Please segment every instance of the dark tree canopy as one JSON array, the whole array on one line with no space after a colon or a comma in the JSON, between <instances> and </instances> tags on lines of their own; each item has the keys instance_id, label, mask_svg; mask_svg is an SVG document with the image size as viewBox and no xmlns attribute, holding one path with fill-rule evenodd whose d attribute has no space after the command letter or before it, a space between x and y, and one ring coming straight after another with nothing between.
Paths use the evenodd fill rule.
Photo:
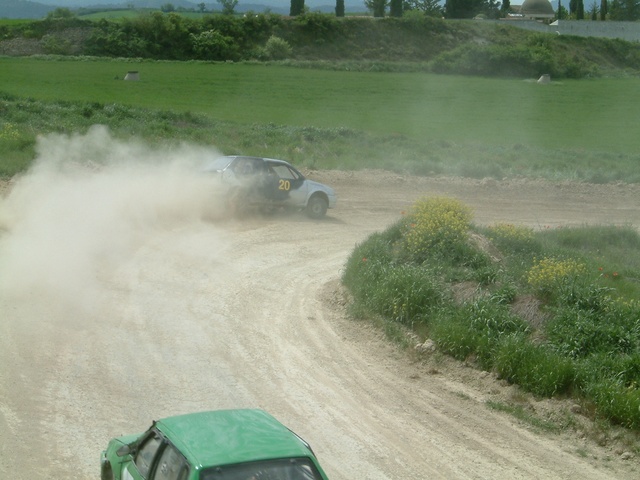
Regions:
<instances>
[{"instance_id":1,"label":"dark tree canopy","mask_svg":"<svg viewBox=\"0 0 640 480\"><path fill-rule=\"evenodd\" d=\"M401 0L390 0L390 16L395 17L402 17L403 11L403 1Z\"/></svg>"},{"instance_id":2,"label":"dark tree canopy","mask_svg":"<svg viewBox=\"0 0 640 480\"><path fill-rule=\"evenodd\" d=\"M304 13L304 0L291 0L290 7L290 16L296 16L300 15Z\"/></svg>"},{"instance_id":3,"label":"dark tree canopy","mask_svg":"<svg viewBox=\"0 0 640 480\"><path fill-rule=\"evenodd\" d=\"M373 17L384 17L386 9L388 3L387 0L365 0L364 2L366 7L373 12Z\"/></svg>"},{"instance_id":4,"label":"dark tree canopy","mask_svg":"<svg viewBox=\"0 0 640 480\"><path fill-rule=\"evenodd\" d=\"M444 11L446 18L472 18L481 13L488 13L489 8L488 4L488 0L446 0Z\"/></svg>"},{"instance_id":5,"label":"dark tree canopy","mask_svg":"<svg viewBox=\"0 0 640 480\"><path fill-rule=\"evenodd\" d=\"M626 21L635 21L640 20L640 0L611 0L609 12L611 20Z\"/></svg>"}]
</instances>

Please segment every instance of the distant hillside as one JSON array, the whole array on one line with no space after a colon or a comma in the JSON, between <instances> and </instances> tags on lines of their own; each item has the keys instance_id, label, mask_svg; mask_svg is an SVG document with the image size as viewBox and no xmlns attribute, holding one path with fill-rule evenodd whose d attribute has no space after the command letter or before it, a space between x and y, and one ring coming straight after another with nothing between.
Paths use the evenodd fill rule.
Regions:
<instances>
[{"instance_id":1,"label":"distant hillside","mask_svg":"<svg viewBox=\"0 0 640 480\"><path fill-rule=\"evenodd\" d=\"M53 5L46 5L42 3L35 2L24 0L0 0L0 18L13 19L18 19L23 18L27 19L36 18L41 18L47 15L47 13L55 9L57 7Z\"/></svg>"}]
</instances>

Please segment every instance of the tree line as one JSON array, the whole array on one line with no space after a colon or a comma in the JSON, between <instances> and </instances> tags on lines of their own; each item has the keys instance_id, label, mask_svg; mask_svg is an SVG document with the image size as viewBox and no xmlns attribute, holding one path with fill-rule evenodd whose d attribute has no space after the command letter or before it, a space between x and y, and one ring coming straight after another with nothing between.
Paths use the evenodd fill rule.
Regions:
<instances>
[{"instance_id":1,"label":"tree line","mask_svg":"<svg viewBox=\"0 0 640 480\"><path fill-rule=\"evenodd\" d=\"M407 14L411 15L420 14L439 18L460 19L473 18L479 16L492 19L503 18L512 11L510 0L448 0L442 5L439 0L363 0L363 4L372 15L377 18L388 16L395 17L401 17ZM640 20L640 0L593 0L586 11L584 0L565 0L564 5L562 0L557 0L556 19L566 20L570 19L577 20L589 19L594 20L629 21ZM298 16L309 12L304 0L290 0L290 16ZM221 10L223 14L233 15L238 4L238 0L216 0L221 6ZM337 17L345 17L345 5L344 0L336 0L335 13ZM166 3L160 9L166 13L175 11L175 7L170 3ZM198 10L203 14L206 10L206 3L199 3Z\"/></svg>"},{"instance_id":2,"label":"tree line","mask_svg":"<svg viewBox=\"0 0 640 480\"><path fill-rule=\"evenodd\" d=\"M509 22L479 22L449 21L424 15L406 15L401 18L346 17L342 19L330 14L307 12L295 17L269 14L226 15L208 14L195 18L174 12L165 13L156 10L116 21L103 19L97 21L85 20L66 11L43 20L13 25L0 25L0 39L23 37L39 41L40 53L64 55L88 55L101 57L144 58L160 60L255 61L285 60L300 66L311 65L342 69L375 71L425 71L439 73L530 78L545 73L555 78L580 78L622 68L640 71L640 48L637 42L626 42L621 40L562 36L532 32L512 26Z\"/></svg>"}]
</instances>

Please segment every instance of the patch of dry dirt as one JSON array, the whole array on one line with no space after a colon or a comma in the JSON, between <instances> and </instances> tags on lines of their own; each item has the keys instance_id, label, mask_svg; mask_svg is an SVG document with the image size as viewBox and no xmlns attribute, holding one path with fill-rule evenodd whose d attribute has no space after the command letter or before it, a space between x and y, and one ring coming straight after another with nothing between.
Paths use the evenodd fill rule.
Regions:
<instances>
[{"instance_id":1,"label":"patch of dry dirt","mask_svg":"<svg viewBox=\"0 0 640 480\"><path fill-rule=\"evenodd\" d=\"M106 250L65 242L64 229L78 228L75 237L90 238L81 227L68 224L65 214L52 223L52 230L41 240L34 225L20 227L23 250L15 250L32 272L44 271L60 257L69 259L47 284L22 275L0 289L0 478L98 478L100 452L112 436L144 430L153 419L203 409L254 407L265 408L311 443L331 479L638 479L638 461L612 440L539 432L504 413L487 408L487 401L514 401L537 416L553 418L572 406L529 398L493 376L435 354L417 357L398 350L370 325L350 320L345 312L345 297L338 285L343 266L354 245L392 224L421 195L453 196L474 207L476 223L510 222L544 229L588 223L640 226L640 185L559 184L525 180L503 182L442 178L413 178L373 171L357 172L309 172L312 178L335 186L340 202L324 221L311 221L299 215L212 222L173 214L140 231L125 244L116 241ZM12 225L0 238L0 261L11 265L9 241L15 230ZM51 248L51 255L39 256L40 270L27 261L37 248ZM118 224L116 239L122 239L131 224ZM100 229L100 239L114 232ZM77 261L86 254L88 266ZM31 288L16 289L16 282Z\"/></svg>"}]
</instances>

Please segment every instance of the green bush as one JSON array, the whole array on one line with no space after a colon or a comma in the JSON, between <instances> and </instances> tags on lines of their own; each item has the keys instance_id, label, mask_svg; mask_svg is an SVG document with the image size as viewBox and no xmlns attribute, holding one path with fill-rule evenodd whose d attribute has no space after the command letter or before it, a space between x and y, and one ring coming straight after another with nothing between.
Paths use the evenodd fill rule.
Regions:
<instances>
[{"instance_id":1,"label":"green bush","mask_svg":"<svg viewBox=\"0 0 640 480\"><path fill-rule=\"evenodd\" d=\"M282 60L287 58L291 56L292 52L292 48L287 41L275 36L271 36L267 42L264 49L265 57L272 60Z\"/></svg>"},{"instance_id":2,"label":"green bush","mask_svg":"<svg viewBox=\"0 0 640 480\"><path fill-rule=\"evenodd\" d=\"M45 35L41 40L41 44L46 54L67 55L71 53L73 46L69 40L56 35Z\"/></svg>"},{"instance_id":3,"label":"green bush","mask_svg":"<svg viewBox=\"0 0 640 480\"><path fill-rule=\"evenodd\" d=\"M219 31L213 30L209 30L196 34L190 34L193 46L193 50L197 58L203 60L232 60L238 58L237 47L232 38L222 35Z\"/></svg>"},{"instance_id":4,"label":"green bush","mask_svg":"<svg viewBox=\"0 0 640 480\"><path fill-rule=\"evenodd\" d=\"M551 43L534 41L527 44L498 44L480 45L473 43L460 45L453 49L442 52L431 63L432 70L438 73L490 76L523 77L531 77L536 78L542 74L549 74L554 78L578 78L597 74L598 64L575 56L571 56L561 51L557 47L551 48Z\"/></svg>"}]
</instances>

